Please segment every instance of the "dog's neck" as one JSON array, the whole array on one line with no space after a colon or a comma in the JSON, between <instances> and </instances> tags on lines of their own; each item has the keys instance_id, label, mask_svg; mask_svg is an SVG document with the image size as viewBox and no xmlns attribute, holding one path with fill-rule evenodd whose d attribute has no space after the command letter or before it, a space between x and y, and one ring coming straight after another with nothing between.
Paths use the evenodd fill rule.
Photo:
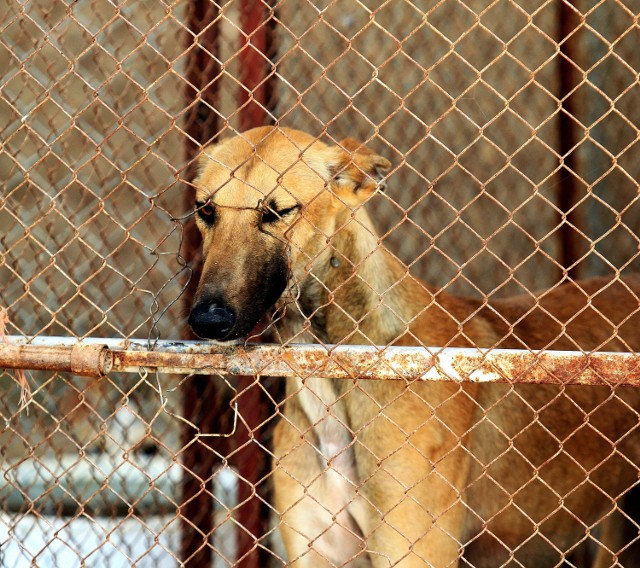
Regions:
<instances>
[{"instance_id":1,"label":"dog's neck","mask_svg":"<svg viewBox=\"0 0 640 568\"><path fill-rule=\"evenodd\" d=\"M304 315L295 326L299 333L302 322L311 322L316 340L330 343L371 344L382 345L396 342L416 343L408 335L416 319L435 315L434 310L443 311L434 304L435 297L439 305L443 300L454 313L456 309L450 303L456 299L436 292L434 288L425 285L410 275L407 268L382 245L366 212L361 207L352 219L350 211L346 212L328 246L316 260L311 271L299 283L299 305ZM434 329L434 341L443 339L443 335L450 337L457 332L457 326L446 317ZM288 317L290 327L296 316L296 310L290 310ZM309 337L301 337L297 341L309 341Z\"/></svg>"},{"instance_id":2,"label":"dog's neck","mask_svg":"<svg viewBox=\"0 0 640 568\"><path fill-rule=\"evenodd\" d=\"M492 345L496 338L480 300L453 296L426 284L410 275L407 267L382 245L370 219L364 209L360 208L351 219L351 211L346 212L343 219L338 219L337 229L329 244L315 260L312 269L291 288L279 302L280 321L277 325L281 340L306 343L322 342L333 343L388 345L392 344L446 346ZM412 332L412 328L420 328L420 341Z\"/></svg>"}]
</instances>

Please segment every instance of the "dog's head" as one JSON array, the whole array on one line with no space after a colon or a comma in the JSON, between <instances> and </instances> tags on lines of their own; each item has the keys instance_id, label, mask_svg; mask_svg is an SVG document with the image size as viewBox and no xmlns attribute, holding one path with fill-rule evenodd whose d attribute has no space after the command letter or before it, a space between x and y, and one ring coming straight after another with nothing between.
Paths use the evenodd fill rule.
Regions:
<instances>
[{"instance_id":1,"label":"dog's head","mask_svg":"<svg viewBox=\"0 0 640 568\"><path fill-rule=\"evenodd\" d=\"M206 148L200 160L199 174L195 182L197 224L203 236L203 270L188 322L196 334L203 338L222 340L246 337L282 294L292 276L302 279L320 252L354 208L358 207L376 191L390 166L389 162L350 138L333 147L299 131L267 127L254 129Z\"/></svg>"}]
</instances>

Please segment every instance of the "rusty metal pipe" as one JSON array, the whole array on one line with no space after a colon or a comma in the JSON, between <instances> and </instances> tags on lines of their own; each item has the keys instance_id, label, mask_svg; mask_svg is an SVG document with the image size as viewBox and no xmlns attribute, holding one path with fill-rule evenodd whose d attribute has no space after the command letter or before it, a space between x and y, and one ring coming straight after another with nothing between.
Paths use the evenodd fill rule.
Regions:
<instances>
[{"instance_id":1,"label":"rusty metal pipe","mask_svg":"<svg viewBox=\"0 0 640 568\"><path fill-rule=\"evenodd\" d=\"M45 338L34 339L27 347L24 338L9 336L6 344L0 344L0 367L45 369L70 372L87 376L100 376L108 372L138 372L142 368L184 374L291 376L348 379L417 380L486 383L500 382L538 384L560 384L640 386L640 353L586 353L567 351L542 351L464 348L451 348L295 345L285 346L270 344L223 344L193 341L175 342L157 342L155 350L149 350L146 341L130 340L124 349L121 340L100 340L102 345L91 343L70 344L62 338ZM77 362L72 368L72 352L80 354L86 351L92 369L87 362L81 368Z\"/></svg>"},{"instance_id":2,"label":"rusty metal pipe","mask_svg":"<svg viewBox=\"0 0 640 568\"><path fill-rule=\"evenodd\" d=\"M580 137L578 117L582 110L577 103L574 94L583 80L578 63L580 44L580 27L584 20L574 6L574 0L560 0L558 10L558 39L559 53L557 69L558 73L560 111L558 115L558 140L561 163L557 188L557 201L560 214L560 224L558 228L558 235L560 242L560 262L571 279L579 278L583 269L578 262L584 252L584 245L578 231L584 228L576 207L580 198L580 190L583 183L579 176L579 167L577 155L577 148L580 142Z\"/></svg>"},{"instance_id":3,"label":"rusty metal pipe","mask_svg":"<svg viewBox=\"0 0 640 568\"><path fill-rule=\"evenodd\" d=\"M78 375L93 378L100 378L112 371L113 353L105 345L77 343L71 346L58 345L45 347L28 344L27 345L16 343L8 342L0 344L0 368L17 369L44 370L72 373Z\"/></svg>"},{"instance_id":4,"label":"rusty metal pipe","mask_svg":"<svg viewBox=\"0 0 640 568\"><path fill-rule=\"evenodd\" d=\"M145 366L178 373L237 374L272 376L322 377L326 378L372 380L442 381L485 383L502 382L537 384L623 385L640 387L640 356L633 354L609 353L584 354L575 352L536 352L516 350L443 349L430 351L419 347L391 347L383 349L359 346L344 346L329 348L312 345L300 345L285 347L274 345L237 347L232 353L183 353L114 351L114 369L131 372Z\"/></svg>"}]
</instances>

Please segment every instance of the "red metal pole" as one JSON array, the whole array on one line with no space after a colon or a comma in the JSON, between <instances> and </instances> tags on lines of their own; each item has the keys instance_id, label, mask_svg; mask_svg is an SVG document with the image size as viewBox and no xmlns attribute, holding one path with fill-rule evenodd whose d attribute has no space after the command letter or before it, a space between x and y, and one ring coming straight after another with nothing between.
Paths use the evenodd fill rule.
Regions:
<instances>
[{"instance_id":1,"label":"red metal pole","mask_svg":"<svg viewBox=\"0 0 640 568\"><path fill-rule=\"evenodd\" d=\"M211 568L213 561L211 541L213 529L213 470L220 465L219 455L227 454L224 438L196 438L198 433L227 431L221 421L225 415L224 402L215 381L205 376L193 376L185 385L183 396L183 417L194 426L184 425L181 437L183 452L181 457L184 468L181 502L179 512L182 526L180 552L182 563L191 567ZM188 109L185 118L184 128L188 135L185 149L188 166L185 176L188 181L185 196L187 209L193 208L194 197L191 182L194 172L192 161L201 147L213 138L219 129L217 114L210 110L216 108L219 90L215 79L220 74L220 67L216 59L219 38L218 21L220 11L216 4L207 0L192 0L188 7L186 47L188 54L185 72L188 83L185 93L185 99ZM192 268L183 299L185 311L190 308L200 274L201 264L201 238L192 216L185 225L181 254ZM192 331L185 325L183 337L193 339ZM213 450L211 443L216 443L217 455Z\"/></svg>"},{"instance_id":2,"label":"red metal pole","mask_svg":"<svg viewBox=\"0 0 640 568\"><path fill-rule=\"evenodd\" d=\"M272 104L270 84L273 77L273 65L271 61L275 48L274 9L265 0L240 0L241 43L239 56L240 60L240 78L242 85L239 89L240 129L244 130L268 124L272 121L269 116Z\"/></svg>"},{"instance_id":3,"label":"red metal pole","mask_svg":"<svg viewBox=\"0 0 640 568\"><path fill-rule=\"evenodd\" d=\"M238 566L244 568L260 568L268 563L265 548L260 546L260 539L268 532L269 510L266 504L265 487L259 487L269 472L270 460L265 450L266 427L261 427L274 411L265 393L253 377L238 377L238 411L242 419L237 434L231 441L233 448L229 457L239 475L238 506L235 517L242 528L238 531ZM240 77L242 85L239 89L240 127L244 130L271 123L270 113L273 103L272 94L273 64L275 31L273 10L267 2L260 0L240 0L241 42L240 61Z\"/></svg>"}]
</instances>

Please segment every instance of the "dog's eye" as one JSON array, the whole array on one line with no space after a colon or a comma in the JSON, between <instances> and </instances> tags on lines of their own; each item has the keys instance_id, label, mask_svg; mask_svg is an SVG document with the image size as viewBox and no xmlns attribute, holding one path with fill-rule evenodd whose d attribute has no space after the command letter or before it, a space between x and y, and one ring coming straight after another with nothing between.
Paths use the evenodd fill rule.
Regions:
<instances>
[{"instance_id":1,"label":"dog's eye","mask_svg":"<svg viewBox=\"0 0 640 568\"><path fill-rule=\"evenodd\" d=\"M299 209L298 205L293 206L279 210L269 206L264 206L261 210L261 223L272 223L276 222L293 213Z\"/></svg>"},{"instance_id":2,"label":"dog's eye","mask_svg":"<svg viewBox=\"0 0 640 568\"><path fill-rule=\"evenodd\" d=\"M209 202L196 202L196 210L200 218L206 223L210 225L215 221L216 213L215 207Z\"/></svg>"}]
</instances>

